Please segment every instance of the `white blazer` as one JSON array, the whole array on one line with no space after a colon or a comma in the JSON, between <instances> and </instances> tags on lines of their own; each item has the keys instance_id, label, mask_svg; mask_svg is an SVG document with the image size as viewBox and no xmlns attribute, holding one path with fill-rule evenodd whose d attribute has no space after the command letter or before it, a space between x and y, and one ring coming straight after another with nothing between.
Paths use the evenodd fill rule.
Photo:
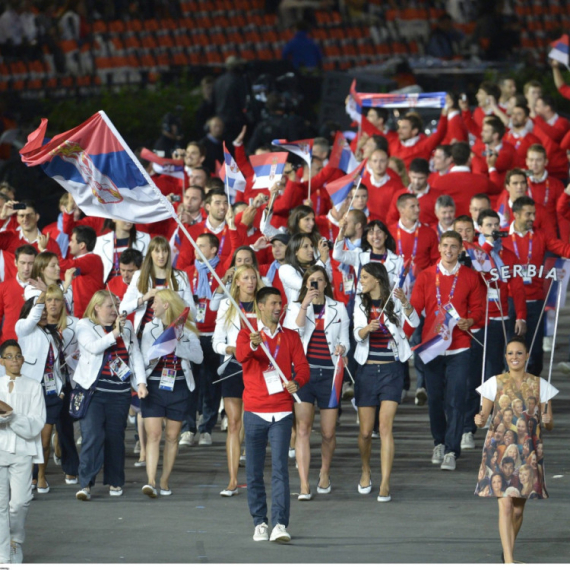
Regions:
<instances>
[{"instance_id":1,"label":"white blazer","mask_svg":"<svg viewBox=\"0 0 570 570\"><path fill-rule=\"evenodd\" d=\"M60 283L59 286L63 293L64 297L65 304L69 315L73 315L73 292L71 284L68 288L67 291L63 291L63 283ZM27 300L33 297L38 297L41 295L41 291L32 285L31 284L27 284L24 290L24 299Z\"/></svg>"},{"instance_id":2,"label":"white blazer","mask_svg":"<svg viewBox=\"0 0 570 570\"><path fill-rule=\"evenodd\" d=\"M344 355L346 355L350 348L349 331L349 318L345 306L341 303L325 296L324 330L331 356L333 355L337 345L343 345L345 349ZM305 327L300 327L295 323L301 307L300 303L295 302L287 306L287 312L284 321L283 326L297 331L300 335L305 353L307 353L309 342L316 326L314 308L314 304L309 304L306 312Z\"/></svg>"},{"instance_id":3,"label":"white blazer","mask_svg":"<svg viewBox=\"0 0 570 570\"><path fill-rule=\"evenodd\" d=\"M232 355L226 353L227 346L236 347L237 339L239 333L242 328L241 318L236 310L231 322L226 325L226 315L231 305L228 298L224 298L219 302L219 307L217 311L216 324L212 339L212 344L214 351L224 357L224 362L218 369L218 374L222 374L232 358Z\"/></svg>"},{"instance_id":4,"label":"white blazer","mask_svg":"<svg viewBox=\"0 0 570 570\"><path fill-rule=\"evenodd\" d=\"M370 262L370 258L371 250L363 251L360 247L351 251L343 249L343 241L337 240L334 245L333 254L333 259L337 261L354 267L357 278L357 292L361 292L361 287L359 277L362 266ZM402 270L404 263L403 257L396 254L390 250L386 250L387 252L386 260L383 264L387 271L391 287L392 287Z\"/></svg>"},{"instance_id":5,"label":"white blazer","mask_svg":"<svg viewBox=\"0 0 570 570\"><path fill-rule=\"evenodd\" d=\"M181 358L181 366L184 373L189 390L192 391L195 389L195 383L190 362L194 362L200 365L203 361L203 353L199 339L193 332L184 327L182 336L177 342L174 354ZM164 326L161 320L156 318L145 325L141 341L141 351L143 355L147 379L151 374L158 362L158 358L149 361L147 357L150 348L156 339L161 335L164 330Z\"/></svg>"},{"instance_id":6,"label":"white blazer","mask_svg":"<svg viewBox=\"0 0 570 570\"><path fill-rule=\"evenodd\" d=\"M283 286L287 299L287 303L289 304L297 301L301 289L303 277L292 265L284 264L279 267L279 276ZM326 268L325 269L330 281L332 282L332 268L330 260L328 258L325 265L320 258L313 264Z\"/></svg>"},{"instance_id":7,"label":"white blazer","mask_svg":"<svg viewBox=\"0 0 570 570\"><path fill-rule=\"evenodd\" d=\"M420 320L414 308L409 317L406 315L401 303L398 299L393 298L394 304L394 312L398 318L400 324L398 327L386 318L384 323L393 337L396 344L398 360L403 363L408 360L412 354L407 337L404 332L402 327L404 320L415 329L419 325ZM368 325L368 322L360 293L356 298L354 314L354 337L357 343L354 356L356 361L360 364L365 364L368 359L369 347L369 334L362 340L358 333L363 328Z\"/></svg>"},{"instance_id":8,"label":"white blazer","mask_svg":"<svg viewBox=\"0 0 570 570\"><path fill-rule=\"evenodd\" d=\"M25 359L22 369L23 374L41 383L44 373L50 345L54 354L54 367L53 371L59 396L65 382L65 371L59 367L59 349L51 334L37 324L40 320L46 304L34 304L27 318L18 320L15 326L15 330ZM76 325L79 319L67 316L67 326L62 333L63 341L62 347L64 357L72 355L77 349Z\"/></svg>"},{"instance_id":9,"label":"white blazer","mask_svg":"<svg viewBox=\"0 0 570 570\"><path fill-rule=\"evenodd\" d=\"M115 232L110 232L98 237L93 252L101 257L103 263L104 273L103 281L106 282L114 264L114 244ZM148 233L137 231L135 241L132 246L132 248L139 250L144 258L151 238Z\"/></svg>"},{"instance_id":10,"label":"white blazer","mask_svg":"<svg viewBox=\"0 0 570 570\"><path fill-rule=\"evenodd\" d=\"M138 333L142 319L146 311L147 306L147 302L142 303L137 309L138 298L142 296L137 286L140 275L140 269L134 273L134 274L131 282L120 304L119 309L120 312L126 311L129 314L135 312L134 323L134 330ZM177 292L185 303L190 309L191 314L194 320L196 315L196 309L192 293L187 274L183 271L173 269L173 276L177 281L179 288ZM149 277L149 287L153 286Z\"/></svg>"},{"instance_id":11,"label":"white blazer","mask_svg":"<svg viewBox=\"0 0 570 570\"><path fill-rule=\"evenodd\" d=\"M89 319L83 318L78 323L76 329L80 355L75 374L75 382L85 389L89 389L97 379L104 363L103 359L105 351L116 343L113 332L107 333L101 325L96 324ZM146 377L144 363L132 324L126 321L122 336L129 353L129 367L131 371L131 385L134 390L138 390L138 384L146 384Z\"/></svg>"}]
</instances>

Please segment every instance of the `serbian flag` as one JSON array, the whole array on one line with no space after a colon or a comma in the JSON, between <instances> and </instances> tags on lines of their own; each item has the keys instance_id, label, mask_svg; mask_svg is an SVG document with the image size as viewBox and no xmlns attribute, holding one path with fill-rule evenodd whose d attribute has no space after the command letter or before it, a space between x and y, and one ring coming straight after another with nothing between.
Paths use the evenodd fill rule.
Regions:
<instances>
[{"instance_id":1,"label":"serbian flag","mask_svg":"<svg viewBox=\"0 0 570 570\"><path fill-rule=\"evenodd\" d=\"M379 135L384 136L384 134L378 129L369 121L365 115L362 116L362 121L361 123L362 127L361 129L363 133L365 133L370 136Z\"/></svg>"},{"instance_id":2,"label":"serbian flag","mask_svg":"<svg viewBox=\"0 0 570 570\"><path fill-rule=\"evenodd\" d=\"M552 288L550 285L550 280L545 279L543 285L545 290L545 294L548 293L545 308L547 310L555 310L556 308L557 298L559 289L562 288L562 294L560 308L565 306L567 288L570 277L570 260L561 258L546 258L544 265L544 275L548 274L555 267L557 278L552 283ZM550 292L547 292L550 287Z\"/></svg>"},{"instance_id":3,"label":"serbian flag","mask_svg":"<svg viewBox=\"0 0 570 570\"><path fill-rule=\"evenodd\" d=\"M425 342L413 348L415 352L426 365L428 363L438 356L443 355L452 343L452 333L454 328L458 321L454 318L446 311L437 321L434 329L435 335Z\"/></svg>"},{"instance_id":4,"label":"serbian flag","mask_svg":"<svg viewBox=\"0 0 570 570\"><path fill-rule=\"evenodd\" d=\"M359 98L362 108L372 107L375 108L379 107L390 108L444 108L446 92L432 92L430 93L359 93Z\"/></svg>"},{"instance_id":5,"label":"serbian flag","mask_svg":"<svg viewBox=\"0 0 570 570\"><path fill-rule=\"evenodd\" d=\"M557 61L563 64L568 67L569 63L570 44L569 35L565 33L562 37L555 41L550 44L551 48L552 48L548 55L549 58Z\"/></svg>"},{"instance_id":6,"label":"serbian flag","mask_svg":"<svg viewBox=\"0 0 570 570\"><path fill-rule=\"evenodd\" d=\"M329 160L329 166L339 169L346 173L352 172L359 164L354 155L344 135L339 131L337 131L333 144Z\"/></svg>"},{"instance_id":7,"label":"serbian flag","mask_svg":"<svg viewBox=\"0 0 570 570\"><path fill-rule=\"evenodd\" d=\"M140 155L142 159L151 162L153 166L153 170L158 174L167 175L184 181L184 161L182 160L161 157L149 150L150 149L142 148Z\"/></svg>"},{"instance_id":8,"label":"serbian flag","mask_svg":"<svg viewBox=\"0 0 570 570\"><path fill-rule=\"evenodd\" d=\"M189 309L187 306L182 313L170 324L154 342L150 348L147 355L149 361L173 353L176 347L178 340L182 333L189 314Z\"/></svg>"},{"instance_id":9,"label":"serbian flag","mask_svg":"<svg viewBox=\"0 0 570 570\"><path fill-rule=\"evenodd\" d=\"M20 151L23 162L29 166L40 166L46 174L55 180L67 191L71 193L80 209L88 216L95 216L145 224L165 220L175 215L172 205L162 195L133 153L104 112L100 111L76 128L54 137L44 144L48 123L48 119L43 119L38 129L29 135L27 143Z\"/></svg>"},{"instance_id":10,"label":"serbian flag","mask_svg":"<svg viewBox=\"0 0 570 570\"><path fill-rule=\"evenodd\" d=\"M351 85L349 94L346 101L346 105L345 109L347 113L351 119L359 124L361 123L362 115L362 103L359 95L356 90L356 79L354 79Z\"/></svg>"},{"instance_id":11,"label":"serbian flag","mask_svg":"<svg viewBox=\"0 0 570 570\"><path fill-rule=\"evenodd\" d=\"M412 266L412 262L411 258L408 258L405 262L398 278L398 283L397 287L401 289L403 286L407 278L409 273Z\"/></svg>"},{"instance_id":12,"label":"serbian flag","mask_svg":"<svg viewBox=\"0 0 570 570\"><path fill-rule=\"evenodd\" d=\"M343 358L339 356L336 363L333 377L331 393L328 406L330 408L335 408L339 405L341 397L341 392L344 374L344 362Z\"/></svg>"},{"instance_id":13,"label":"serbian flag","mask_svg":"<svg viewBox=\"0 0 570 570\"><path fill-rule=\"evenodd\" d=\"M262 189L271 188L275 183L281 179L287 159L288 152L277 152L250 156L250 161L255 173L255 181L253 187L255 189Z\"/></svg>"},{"instance_id":14,"label":"serbian flag","mask_svg":"<svg viewBox=\"0 0 570 570\"><path fill-rule=\"evenodd\" d=\"M300 157L309 165L311 164L312 154L312 150L314 139L306 139L298 141L290 142L283 139L277 139L272 141L272 145L278 146Z\"/></svg>"},{"instance_id":15,"label":"serbian flag","mask_svg":"<svg viewBox=\"0 0 570 570\"><path fill-rule=\"evenodd\" d=\"M472 262L472 267L475 271L487 273L496 266L491 257L486 251L482 249L479 245L464 241L463 243L464 247Z\"/></svg>"},{"instance_id":16,"label":"serbian flag","mask_svg":"<svg viewBox=\"0 0 570 570\"><path fill-rule=\"evenodd\" d=\"M335 208L338 208L347 197L356 182L362 175L366 162L364 160L355 170L350 173L327 184L326 189Z\"/></svg>"},{"instance_id":17,"label":"serbian flag","mask_svg":"<svg viewBox=\"0 0 570 570\"><path fill-rule=\"evenodd\" d=\"M229 195L228 199L232 204L235 200L236 192L239 191L244 192L246 185L246 180L229 151L228 151L224 142L223 144L224 162L219 172L219 176L226 186Z\"/></svg>"}]
</instances>

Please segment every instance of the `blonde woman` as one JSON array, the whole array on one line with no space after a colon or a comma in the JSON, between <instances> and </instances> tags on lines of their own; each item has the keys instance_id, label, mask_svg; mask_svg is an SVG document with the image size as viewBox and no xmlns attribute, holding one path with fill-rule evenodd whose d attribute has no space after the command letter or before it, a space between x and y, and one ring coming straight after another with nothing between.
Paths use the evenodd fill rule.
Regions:
<instances>
[{"instance_id":1,"label":"blonde woman","mask_svg":"<svg viewBox=\"0 0 570 570\"><path fill-rule=\"evenodd\" d=\"M506 448L501 460L507 457L511 457L515 463L514 465L515 471L519 469L522 464L519 449L517 444L509 444Z\"/></svg>"},{"instance_id":2,"label":"blonde woman","mask_svg":"<svg viewBox=\"0 0 570 570\"><path fill-rule=\"evenodd\" d=\"M68 269L65 274L65 280L62 282L60 278L60 268L58 256L52 252L46 250L38 254L35 258L30 279L24 290L24 300L34 297L38 297L45 288L50 285L56 285L60 287L63 292L66 309L69 315L73 315L73 291L71 285L72 280L75 273L75 268Z\"/></svg>"},{"instance_id":3,"label":"blonde woman","mask_svg":"<svg viewBox=\"0 0 570 570\"><path fill-rule=\"evenodd\" d=\"M124 466L125 460L125 432L131 399L131 387L137 391L139 398L146 398L147 392L144 363L133 327L124 314L119 316L116 307L119 299L104 289L94 294L86 309L84 316L77 325L77 336L80 353L74 379L83 389L92 391L92 396L85 415L80 421L82 444L80 456L79 479L81 489L76 495L78 500L89 501L96 476L104 464L103 484L110 486L109 494L114 497L122 495L125 478Z\"/></svg>"},{"instance_id":4,"label":"blonde woman","mask_svg":"<svg viewBox=\"0 0 570 570\"><path fill-rule=\"evenodd\" d=\"M75 331L77 319L68 316L65 309L63 293L58 284L53 284L48 287L42 282L39 296L25 302L15 328L25 360L22 369L22 373L41 382L44 394L46 409L46 422L41 435L44 458L38 469L37 486L38 493L48 493L50 488L45 476L50 453L50 445L53 428L59 421L61 416L69 413L63 409L65 400L69 403L68 394L70 390L69 381L66 374L65 358L75 352L77 345ZM66 483L71 484L77 483L78 461L72 432L69 445L65 445L65 452L63 466L66 473Z\"/></svg>"},{"instance_id":5,"label":"blonde woman","mask_svg":"<svg viewBox=\"0 0 570 570\"><path fill-rule=\"evenodd\" d=\"M169 485L169 479L178 450L178 440L183 420L187 412L189 393L195 389L195 383L191 368L191 362L202 364L203 356L197 329L189 315L179 336L174 351L166 355L149 361L147 356L153 344L168 326L172 324L183 312L185 308L183 300L174 292L167 288L156 292L152 307L154 318L144 328L141 346L145 361L147 381L148 396L141 401L141 411L147 436L146 451L146 466L148 482L142 489L143 493L151 498L157 498L156 477L163 426L165 421L165 445L163 455L163 469L160 481L160 494L165 497L172 494Z\"/></svg>"},{"instance_id":6,"label":"blonde woman","mask_svg":"<svg viewBox=\"0 0 570 570\"><path fill-rule=\"evenodd\" d=\"M227 378L221 382L221 392L228 421L226 446L229 475L229 484L220 494L226 497L230 497L238 494L237 482L241 444L240 434L242 426L243 402L242 397L244 386L243 382L242 367L235 358L237 336L243 325L237 310L227 298L221 301L217 314L215 331L212 340L214 351L224 357L223 363L219 370L220 376ZM258 271L253 265L248 264L237 267L232 282L230 293L244 314L255 322L257 318L257 308L255 298L256 292L261 288L262 284Z\"/></svg>"},{"instance_id":7,"label":"blonde woman","mask_svg":"<svg viewBox=\"0 0 570 570\"><path fill-rule=\"evenodd\" d=\"M146 324L152 320L153 314L151 307L153 298L158 290L166 288L173 290L182 298L186 306L190 307L192 318L196 315L195 305L186 272L173 269L171 250L168 242L163 236L156 236L150 241L146 255L140 270L136 271L120 305L119 312L124 311L128 314L135 313L134 320L134 330L140 336Z\"/></svg>"}]
</instances>

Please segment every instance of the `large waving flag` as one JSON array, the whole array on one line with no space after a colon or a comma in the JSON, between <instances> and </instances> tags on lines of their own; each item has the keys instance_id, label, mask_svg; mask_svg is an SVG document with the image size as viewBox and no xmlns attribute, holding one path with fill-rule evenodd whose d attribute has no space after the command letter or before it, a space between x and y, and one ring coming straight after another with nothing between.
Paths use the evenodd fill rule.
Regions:
<instances>
[{"instance_id":1,"label":"large waving flag","mask_svg":"<svg viewBox=\"0 0 570 570\"><path fill-rule=\"evenodd\" d=\"M331 390L331 395L329 401L328 408L337 408L340 402L342 386L344 374L344 362L343 358L339 356L336 363L333 378Z\"/></svg>"},{"instance_id":2,"label":"large waving flag","mask_svg":"<svg viewBox=\"0 0 570 570\"><path fill-rule=\"evenodd\" d=\"M349 94L346 100L346 105L345 110L352 120L360 124L362 116L362 106L359 95L356 90L356 79L354 79L351 85Z\"/></svg>"},{"instance_id":3,"label":"large waving flag","mask_svg":"<svg viewBox=\"0 0 570 570\"><path fill-rule=\"evenodd\" d=\"M329 166L339 169L347 173L352 172L359 164L354 155L349 145L347 140L341 132L337 130L329 159Z\"/></svg>"},{"instance_id":4,"label":"large waving flag","mask_svg":"<svg viewBox=\"0 0 570 570\"><path fill-rule=\"evenodd\" d=\"M224 162L220 169L219 174L220 179L223 181L227 189L229 195L228 199L233 203L237 191L244 191L246 186L246 181L237 164L227 148L224 141L223 146Z\"/></svg>"},{"instance_id":5,"label":"large waving flag","mask_svg":"<svg viewBox=\"0 0 570 570\"><path fill-rule=\"evenodd\" d=\"M187 306L183 311L162 333L154 342L150 348L147 356L149 361L170 354L175 350L178 340L182 333L189 314L189 309Z\"/></svg>"},{"instance_id":6,"label":"large waving flag","mask_svg":"<svg viewBox=\"0 0 570 570\"><path fill-rule=\"evenodd\" d=\"M544 280L544 284L545 294L548 293L548 295L545 306L546 310L555 310L559 288L562 288L562 294L560 308L565 306L567 288L570 277L570 260L561 258L546 258L544 265L544 274L550 272L552 268L556 268L557 279L552 282L552 288L550 285L550 280ZM550 294L548 291L550 287Z\"/></svg>"},{"instance_id":7,"label":"large waving flag","mask_svg":"<svg viewBox=\"0 0 570 570\"><path fill-rule=\"evenodd\" d=\"M182 160L161 157L149 150L150 149L142 148L140 155L142 159L151 162L153 166L153 170L158 174L170 176L178 179L183 180L185 175L184 170L184 161Z\"/></svg>"},{"instance_id":8,"label":"large waving flag","mask_svg":"<svg viewBox=\"0 0 570 570\"><path fill-rule=\"evenodd\" d=\"M364 160L355 170L350 173L327 184L326 189L335 208L338 208L347 197L356 182L362 175L366 162Z\"/></svg>"},{"instance_id":9,"label":"large waving flag","mask_svg":"<svg viewBox=\"0 0 570 570\"><path fill-rule=\"evenodd\" d=\"M171 204L163 197L133 153L104 112L100 111L78 127L54 137L44 144L48 121L43 118L38 129L29 135L27 144L20 151L23 162L29 166L39 166L52 178L72 194L76 203L85 214L139 223L150 223L167 219L176 215Z\"/></svg>"},{"instance_id":10,"label":"large waving flag","mask_svg":"<svg viewBox=\"0 0 570 570\"><path fill-rule=\"evenodd\" d=\"M435 335L425 342L413 348L415 352L420 358L426 364L438 356L443 355L451 344L453 329L457 323L457 319L453 318L449 312L445 312L439 320L435 328Z\"/></svg>"},{"instance_id":11,"label":"large waving flag","mask_svg":"<svg viewBox=\"0 0 570 570\"><path fill-rule=\"evenodd\" d=\"M551 48L552 48L548 55L549 58L557 61L563 64L568 67L569 63L570 43L569 34L564 34L558 39L550 44Z\"/></svg>"},{"instance_id":12,"label":"large waving flag","mask_svg":"<svg viewBox=\"0 0 570 570\"><path fill-rule=\"evenodd\" d=\"M272 141L272 145L278 146L300 157L309 165L311 164L312 156L312 150L314 139L306 139L298 141L289 142L283 139L277 139Z\"/></svg>"},{"instance_id":13,"label":"large waving flag","mask_svg":"<svg viewBox=\"0 0 570 570\"><path fill-rule=\"evenodd\" d=\"M255 173L255 181L253 187L255 189L260 189L271 188L274 184L280 180L284 170L288 154L287 152L277 152L250 156L250 161Z\"/></svg>"}]
</instances>

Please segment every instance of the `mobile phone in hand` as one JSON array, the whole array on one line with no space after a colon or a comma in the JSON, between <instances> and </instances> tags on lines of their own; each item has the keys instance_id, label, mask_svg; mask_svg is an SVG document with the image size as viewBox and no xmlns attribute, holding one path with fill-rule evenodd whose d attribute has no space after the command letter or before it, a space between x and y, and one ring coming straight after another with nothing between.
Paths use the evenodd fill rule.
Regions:
<instances>
[{"instance_id":1,"label":"mobile phone in hand","mask_svg":"<svg viewBox=\"0 0 570 570\"><path fill-rule=\"evenodd\" d=\"M316 281L311 281L310 284L310 288L315 290L318 289L318 282Z\"/></svg>"}]
</instances>

